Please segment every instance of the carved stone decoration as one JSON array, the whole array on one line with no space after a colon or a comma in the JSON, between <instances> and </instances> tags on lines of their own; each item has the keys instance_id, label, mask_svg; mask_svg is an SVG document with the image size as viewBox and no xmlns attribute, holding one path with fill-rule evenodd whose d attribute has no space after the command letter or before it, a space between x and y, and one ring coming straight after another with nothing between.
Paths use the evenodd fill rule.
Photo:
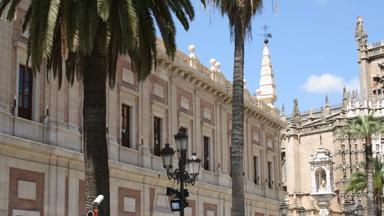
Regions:
<instances>
[{"instance_id":1,"label":"carved stone decoration","mask_svg":"<svg viewBox=\"0 0 384 216\"><path fill-rule=\"evenodd\" d=\"M188 47L190 54L188 55L189 59L189 66L195 69L196 69L196 64L197 58L195 54L195 49L196 49L195 45L191 45L193 44L189 45Z\"/></svg>"},{"instance_id":2,"label":"carved stone decoration","mask_svg":"<svg viewBox=\"0 0 384 216\"><path fill-rule=\"evenodd\" d=\"M336 194L332 191L334 190L333 185L333 164L332 157L330 151L324 148L320 147L317 151L315 155L312 156L312 161L310 161L311 166L312 184L312 191L311 196L315 198L318 202L318 205L320 209L319 216L328 216L329 214L328 207L329 209L330 201Z\"/></svg>"},{"instance_id":3,"label":"carved stone decoration","mask_svg":"<svg viewBox=\"0 0 384 216\"><path fill-rule=\"evenodd\" d=\"M328 209L323 209L325 208L321 209L320 208L319 215L322 216L328 216L329 214L329 213Z\"/></svg>"}]
</instances>

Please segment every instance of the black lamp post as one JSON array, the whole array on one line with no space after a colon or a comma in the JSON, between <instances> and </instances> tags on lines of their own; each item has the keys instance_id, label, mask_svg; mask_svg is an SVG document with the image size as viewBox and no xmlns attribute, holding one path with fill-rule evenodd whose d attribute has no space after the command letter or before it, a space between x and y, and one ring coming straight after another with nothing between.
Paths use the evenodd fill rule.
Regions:
<instances>
[{"instance_id":1,"label":"black lamp post","mask_svg":"<svg viewBox=\"0 0 384 216\"><path fill-rule=\"evenodd\" d=\"M299 216L305 216L305 208L304 207L300 207L298 210Z\"/></svg>"},{"instance_id":2,"label":"black lamp post","mask_svg":"<svg viewBox=\"0 0 384 216\"><path fill-rule=\"evenodd\" d=\"M167 175L170 180L174 180L180 183L180 191L175 191L171 190L173 194L177 195L179 199L171 201L171 208L180 210L180 216L184 216L184 210L186 202L186 197L188 196L188 192L183 188L188 184L194 185L196 177L199 173L200 169L200 160L197 156L196 153L192 153L191 159L186 159L188 140L188 136L184 129L180 128L177 134L174 136L176 144L177 152L181 154L179 154L178 168L174 170L172 166L172 159L174 154L174 150L167 143L161 151L161 155L163 160L163 166L167 171ZM187 162L190 168L189 172L185 170Z\"/></svg>"},{"instance_id":3,"label":"black lamp post","mask_svg":"<svg viewBox=\"0 0 384 216\"><path fill-rule=\"evenodd\" d=\"M344 211L343 213L347 216L352 216L357 215L355 216L360 216L364 215L364 208L361 203L361 200L358 200L358 203L356 207L354 208L355 203L354 202L353 200L345 200L344 203Z\"/></svg>"},{"instance_id":4,"label":"black lamp post","mask_svg":"<svg viewBox=\"0 0 384 216\"><path fill-rule=\"evenodd\" d=\"M280 216L287 216L288 210L288 205L286 201L285 201L281 203L280 206Z\"/></svg>"},{"instance_id":5,"label":"black lamp post","mask_svg":"<svg viewBox=\"0 0 384 216\"><path fill-rule=\"evenodd\" d=\"M352 215L352 209L353 203L349 200L345 200L344 203L344 212L346 216L348 216Z\"/></svg>"},{"instance_id":6,"label":"black lamp post","mask_svg":"<svg viewBox=\"0 0 384 216\"><path fill-rule=\"evenodd\" d=\"M355 210L356 215L361 216L364 214L364 208L361 203L361 200L358 200L358 204Z\"/></svg>"}]
</instances>

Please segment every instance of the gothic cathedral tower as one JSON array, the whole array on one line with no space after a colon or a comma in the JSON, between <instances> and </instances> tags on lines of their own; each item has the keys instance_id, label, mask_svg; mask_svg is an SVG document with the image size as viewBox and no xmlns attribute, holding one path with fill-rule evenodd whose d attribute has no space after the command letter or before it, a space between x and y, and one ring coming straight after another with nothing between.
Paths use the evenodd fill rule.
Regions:
<instances>
[{"instance_id":1,"label":"gothic cathedral tower","mask_svg":"<svg viewBox=\"0 0 384 216\"><path fill-rule=\"evenodd\" d=\"M384 41L376 42L369 45L367 40L368 36L364 29L364 23L363 19L360 15L357 19L355 38L357 42L358 57L358 61L360 73L360 87L361 97L366 100L372 101L374 103L379 100L382 100L384 96Z\"/></svg>"}]
</instances>

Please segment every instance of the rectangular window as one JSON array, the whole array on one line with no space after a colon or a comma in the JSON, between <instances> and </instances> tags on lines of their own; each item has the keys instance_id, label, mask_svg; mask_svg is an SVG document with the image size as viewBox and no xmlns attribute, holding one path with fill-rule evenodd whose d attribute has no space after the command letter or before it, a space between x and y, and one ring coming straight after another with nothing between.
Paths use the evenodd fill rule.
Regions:
<instances>
[{"instance_id":1,"label":"rectangular window","mask_svg":"<svg viewBox=\"0 0 384 216\"><path fill-rule=\"evenodd\" d=\"M121 142L122 146L128 147L132 147L131 144L131 107L127 105L123 104L122 105L122 121L121 138Z\"/></svg>"},{"instance_id":2,"label":"rectangular window","mask_svg":"<svg viewBox=\"0 0 384 216\"><path fill-rule=\"evenodd\" d=\"M204 136L203 140L204 142L204 156L203 165L205 170L210 170L210 153L209 144L210 146L209 141L210 143L209 137Z\"/></svg>"},{"instance_id":3,"label":"rectangular window","mask_svg":"<svg viewBox=\"0 0 384 216\"><path fill-rule=\"evenodd\" d=\"M161 128L162 119L155 116L154 117L154 143L153 154L157 156L160 156L161 146Z\"/></svg>"},{"instance_id":4,"label":"rectangular window","mask_svg":"<svg viewBox=\"0 0 384 216\"><path fill-rule=\"evenodd\" d=\"M259 173L259 158L258 156L254 156L253 158L254 162L254 183L257 185L259 185L259 178L260 180Z\"/></svg>"},{"instance_id":5,"label":"rectangular window","mask_svg":"<svg viewBox=\"0 0 384 216\"><path fill-rule=\"evenodd\" d=\"M273 179L272 170L272 162L268 162L268 187L272 189L273 187L273 181L272 177Z\"/></svg>"},{"instance_id":6,"label":"rectangular window","mask_svg":"<svg viewBox=\"0 0 384 216\"><path fill-rule=\"evenodd\" d=\"M18 95L18 116L27 119L31 120L32 118L32 100L33 75L31 69L25 66L21 65L19 65L19 74Z\"/></svg>"}]
</instances>

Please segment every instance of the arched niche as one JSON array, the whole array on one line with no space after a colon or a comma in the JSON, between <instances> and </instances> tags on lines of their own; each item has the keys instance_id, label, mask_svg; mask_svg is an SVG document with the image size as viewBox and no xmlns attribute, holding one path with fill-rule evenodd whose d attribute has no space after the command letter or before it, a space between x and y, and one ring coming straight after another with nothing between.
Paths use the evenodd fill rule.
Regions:
<instances>
[{"instance_id":1,"label":"arched niche","mask_svg":"<svg viewBox=\"0 0 384 216\"><path fill-rule=\"evenodd\" d=\"M316 192L325 192L327 189L327 173L325 169L321 167L320 167L315 170Z\"/></svg>"}]
</instances>

